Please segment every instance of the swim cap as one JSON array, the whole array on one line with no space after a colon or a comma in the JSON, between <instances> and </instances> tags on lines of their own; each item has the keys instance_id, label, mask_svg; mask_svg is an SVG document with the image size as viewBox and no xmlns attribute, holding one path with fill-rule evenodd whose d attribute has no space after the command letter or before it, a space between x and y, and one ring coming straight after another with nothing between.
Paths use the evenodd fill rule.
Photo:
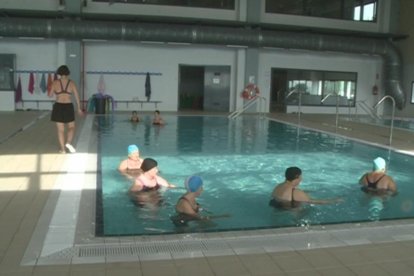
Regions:
<instances>
[{"instance_id":1,"label":"swim cap","mask_svg":"<svg viewBox=\"0 0 414 276\"><path fill-rule=\"evenodd\" d=\"M377 157L377 158L373 160L373 170L376 171L385 170L386 166L386 162L383 158L379 157Z\"/></svg>"},{"instance_id":2,"label":"swim cap","mask_svg":"<svg viewBox=\"0 0 414 276\"><path fill-rule=\"evenodd\" d=\"M145 172L149 171L150 170L158 165L156 160L155 160L151 158L145 158L141 165L141 169Z\"/></svg>"},{"instance_id":3,"label":"swim cap","mask_svg":"<svg viewBox=\"0 0 414 276\"><path fill-rule=\"evenodd\" d=\"M185 186L188 192L194 192L198 191L203 184L201 177L197 176L194 175L187 178L185 182Z\"/></svg>"},{"instance_id":4,"label":"swim cap","mask_svg":"<svg viewBox=\"0 0 414 276\"><path fill-rule=\"evenodd\" d=\"M285 176L286 180L291 181L299 177L302 173L301 169L297 167L288 167L285 172Z\"/></svg>"},{"instance_id":5,"label":"swim cap","mask_svg":"<svg viewBox=\"0 0 414 276\"><path fill-rule=\"evenodd\" d=\"M129 145L128 148L128 155L130 155L135 152L138 152L139 150L138 146L137 146L133 144L131 145Z\"/></svg>"}]
</instances>

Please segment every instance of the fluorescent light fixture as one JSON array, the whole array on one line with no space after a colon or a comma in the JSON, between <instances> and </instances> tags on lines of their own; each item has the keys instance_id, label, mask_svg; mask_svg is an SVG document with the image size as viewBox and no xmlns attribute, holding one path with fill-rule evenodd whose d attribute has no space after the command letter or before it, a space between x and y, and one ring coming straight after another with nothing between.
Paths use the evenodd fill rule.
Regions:
<instances>
[{"instance_id":1,"label":"fluorescent light fixture","mask_svg":"<svg viewBox=\"0 0 414 276\"><path fill-rule=\"evenodd\" d=\"M141 43L146 44L164 44L164 42L156 41L141 41Z\"/></svg>"},{"instance_id":2,"label":"fluorescent light fixture","mask_svg":"<svg viewBox=\"0 0 414 276\"><path fill-rule=\"evenodd\" d=\"M46 38L40 37L18 37L19 39L32 40L43 40Z\"/></svg>"},{"instance_id":3,"label":"fluorescent light fixture","mask_svg":"<svg viewBox=\"0 0 414 276\"><path fill-rule=\"evenodd\" d=\"M248 48L248 46L242 45L226 45L226 47L233 48Z\"/></svg>"},{"instance_id":4,"label":"fluorescent light fixture","mask_svg":"<svg viewBox=\"0 0 414 276\"><path fill-rule=\"evenodd\" d=\"M167 42L167 44L172 45L191 45L191 43L181 42Z\"/></svg>"},{"instance_id":5,"label":"fluorescent light fixture","mask_svg":"<svg viewBox=\"0 0 414 276\"><path fill-rule=\"evenodd\" d=\"M263 49L270 50L285 50L283 48L271 47L263 47Z\"/></svg>"},{"instance_id":6,"label":"fluorescent light fixture","mask_svg":"<svg viewBox=\"0 0 414 276\"><path fill-rule=\"evenodd\" d=\"M82 39L82 41L87 42L107 42L107 40L105 39Z\"/></svg>"}]
</instances>

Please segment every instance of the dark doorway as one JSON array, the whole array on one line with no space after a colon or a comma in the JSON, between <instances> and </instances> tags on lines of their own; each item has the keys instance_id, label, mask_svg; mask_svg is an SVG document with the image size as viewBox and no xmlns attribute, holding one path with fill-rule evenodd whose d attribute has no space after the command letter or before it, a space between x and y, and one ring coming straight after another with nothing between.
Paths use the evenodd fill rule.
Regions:
<instances>
[{"instance_id":1,"label":"dark doorway","mask_svg":"<svg viewBox=\"0 0 414 276\"><path fill-rule=\"evenodd\" d=\"M230 66L217 66L213 65L205 66L199 66L179 65L179 100L178 111L191 110L215 111L228 112L229 108L230 94Z\"/></svg>"},{"instance_id":2,"label":"dark doorway","mask_svg":"<svg viewBox=\"0 0 414 276\"><path fill-rule=\"evenodd\" d=\"M179 98L178 109L179 111L188 110L203 110L204 81L204 66L195 66L179 65Z\"/></svg>"},{"instance_id":3,"label":"dark doorway","mask_svg":"<svg viewBox=\"0 0 414 276\"><path fill-rule=\"evenodd\" d=\"M286 108L285 99L287 88L287 70L279 69L272 69L271 74L271 82L270 105L270 112L280 112L284 113L286 112Z\"/></svg>"}]
</instances>

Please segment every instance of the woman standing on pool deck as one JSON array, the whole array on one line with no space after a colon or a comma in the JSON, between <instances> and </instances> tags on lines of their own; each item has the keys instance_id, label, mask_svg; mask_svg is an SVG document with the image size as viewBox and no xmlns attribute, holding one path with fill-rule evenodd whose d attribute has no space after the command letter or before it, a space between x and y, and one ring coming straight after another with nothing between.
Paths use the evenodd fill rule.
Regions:
<instances>
[{"instance_id":1,"label":"woman standing on pool deck","mask_svg":"<svg viewBox=\"0 0 414 276\"><path fill-rule=\"evenodd\" d=\"M75 131L75 119L74 106L72 102L72 94L75 98L79 115L83 114L81 107L77 88L74 82L69 79L70 71L66 65L62 65L57 69L56 74L60 76L60 78L52 83L51 89L48 93L49 98L55 96L55 101L50 120L56 122L58 139L60 147L60 153L66 153L66 148L71 153L77 152L72 145L72 142ZM65 137L65 126L67 126L66 135L66 140Z\"/></svg>"}]
</instances>

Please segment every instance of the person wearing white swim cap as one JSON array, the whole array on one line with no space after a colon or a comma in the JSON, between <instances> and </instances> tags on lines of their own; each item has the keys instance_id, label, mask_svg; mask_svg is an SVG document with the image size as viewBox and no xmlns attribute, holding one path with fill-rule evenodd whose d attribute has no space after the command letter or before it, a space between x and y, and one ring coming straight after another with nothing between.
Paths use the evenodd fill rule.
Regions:
<instances>
[{"instance_id":1,"label":"person wearing white swim cap","mask_svg":"<svg viewBox=\"0 0 414 276\"><path fill-rule=\"evenodd\" d=\"M362 185L362 190L366 192L373 193L381 193L390 192L394 194L398 191L395 183L392 177L388 176L386 173L386 162L382 157L378 157L373 160L373 167L372 171L367 173L363 174L359 181L359 184Z\"/></svg>"}]
</instances>

